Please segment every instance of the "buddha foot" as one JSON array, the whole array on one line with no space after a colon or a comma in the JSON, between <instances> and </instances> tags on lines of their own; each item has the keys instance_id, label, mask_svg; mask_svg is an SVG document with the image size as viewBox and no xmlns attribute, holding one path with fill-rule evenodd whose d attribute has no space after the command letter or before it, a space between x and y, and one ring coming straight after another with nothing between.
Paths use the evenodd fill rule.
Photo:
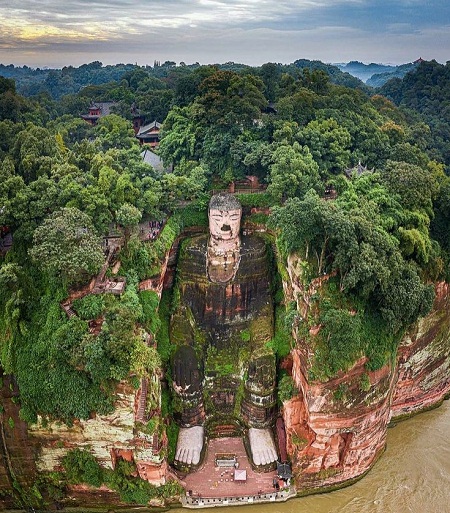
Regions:
<instances>
[{"instance_id":1,"label":"buddha foot","mask_svg":"<svg viewBox=\"0 0 450 513\"><path fill-rule=\"evenodd\" d=\"M248 432L249 441L252 455L253 463L257 466L270 464L278 460L277 453L271 433L271 429L262 429L250 428Z\"/></svg>"},{"instance_id":2,"label":"buddha foot","mask_svg":"<svg viewBox=\"0 0 450 513\"><path fill-rule=\"evenodd\" d=\"M204 441L204 430L203 426L195 426L190 428L180 428L178 438L175 459L177 462L188 465L196 465L199 463Z\"/></svg>"}]
</instances>

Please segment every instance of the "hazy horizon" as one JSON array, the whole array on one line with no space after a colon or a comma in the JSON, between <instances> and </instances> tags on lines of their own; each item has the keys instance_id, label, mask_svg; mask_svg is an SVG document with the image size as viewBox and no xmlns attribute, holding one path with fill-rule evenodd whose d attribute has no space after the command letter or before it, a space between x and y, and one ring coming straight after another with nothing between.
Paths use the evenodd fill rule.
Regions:
<instances>
[{"instance_id":1,"label":"hazy horizon","mask_svg":"<svg viewBox=\"0 0 450 513\"><path fill-rule=\"evenodd\" d=\"M93 59L95 60L86 61L76 65L68 63L58 66L43 65L43 66L25 64L19 64L12 62L4 62L0 61L0 65L8 66L12 65L17 68L26 66L32 69L40 69L45 70L50 69L56 69L56 70L71 66L75 68L97 61L101 62L103 67L107 66L124 65L137 65L143 67L147 66L154 67L154 62L150 63L128 62L104 62L98 59ZM356 59L351 59L348 61L330 62L317 59L308 59L302 56L298 56L295 60L300 60L304 59L314 61L316 60L328 65L339 66L344 66L352 62L358 62L367 66L371 65L388 66L392 66L393 67L414 62L416 59L406 62L400 62L396 63L390 62L367 62L359 61ZM259 64L252 65L245 62L236 61L212 62L185 62L183 61L177 62L172 59L166 59L169 61L175 62L178 67L182 63L188 66L193 65L207 66L210 65L222 65L231 62L238 65L257 67L261 65L272 61L266 61ZM292 64L294 61L288 62L277 62L277 64L286 65ZM156 59L162 66L164 61ZM438 61L437 59L429 59Z\"/></svg>"}]
</instances>

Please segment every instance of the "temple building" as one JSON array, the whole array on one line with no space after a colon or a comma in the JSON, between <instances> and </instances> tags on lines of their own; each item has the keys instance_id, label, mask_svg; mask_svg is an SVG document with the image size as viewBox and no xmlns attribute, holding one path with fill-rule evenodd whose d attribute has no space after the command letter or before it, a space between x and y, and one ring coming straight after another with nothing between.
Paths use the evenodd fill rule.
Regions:
<instances>
[{"instance_id":1,"label":"temple building","mask_svg":"<svg viewBox=\"0 0 450 513\"><path fill-rule=\"evenodd\" d=\"M136 135L141 145L147 145L153 148L157 147L159 144L159 137L161 126L162 125L156 120L151 123L140 127Z\"/></svg>"},{"instance_id":2,"label":"temple building","mask_svg":"<svg viewBox=\"0 0 450 513\"><path fill-rule=\"evenodd\" d=\"M374 169L368 169L367 166L363 166L360 160L357 165L352 168L346 168L344 171L345 175L349 178L353 177L354 176L359 176L365 173L373 173Z\"/></svg>"},{"instance_id":3,"label":"temple building","mask_svg":"<svg viewBox=\"0 0 450 513\"><path fill-rule=\"evenodd\" d=\"M82 119L83 119L93 126L96 125L99 119L112 113L111 109L118 104L115 102L92 102L89 108L89 114L81 115Z\"/></svg>"}]
</instances>

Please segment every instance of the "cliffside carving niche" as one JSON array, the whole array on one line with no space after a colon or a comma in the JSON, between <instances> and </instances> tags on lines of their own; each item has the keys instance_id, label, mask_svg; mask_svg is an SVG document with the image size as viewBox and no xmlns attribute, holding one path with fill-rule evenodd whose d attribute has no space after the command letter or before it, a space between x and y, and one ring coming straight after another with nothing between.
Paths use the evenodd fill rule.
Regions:
<instances>
[{"instance_id":1,"label":"cliffside carving niche","mask_svg":"<svg viewBox=\"0 0 450 513\"><path fill-rule=\"evenodd\" d=\"M180 249L175 296L178 302L171 320L171 342L177 346L172 363L176 417L180 427L174 465L187 471L200 463L208 436L221 437L225 432L245 436L253 464L262 468L269 467L278 459L272 432L276 410L275 388L276 384L275 356L267 344L273 336L273 304L270 291L270 268L264 240L254 236L239 236L242 207L235 197L229 194L220 194L212 197L209 206L209 234L186 240Z\"/></svg>"}]
</instances>

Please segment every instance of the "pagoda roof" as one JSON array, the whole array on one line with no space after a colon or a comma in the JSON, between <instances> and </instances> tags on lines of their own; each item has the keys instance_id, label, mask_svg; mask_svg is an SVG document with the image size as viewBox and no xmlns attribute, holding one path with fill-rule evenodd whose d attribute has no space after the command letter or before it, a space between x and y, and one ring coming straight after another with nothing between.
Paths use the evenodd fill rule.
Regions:
<instances>
[{"instance_id":1,"label":"pagoda roof","mask_svg":"<svg viewBox=\"0 0 450 513\"><path fill-rule=\"evenodd\" d=\"M112 101L107 101L109 102L92 102L89 108L90 110L95 109L100 109L102 117L111 114L111 108L117 105L117 103Z\"/></svg>"},{"instance_id":2,"label":"pagoda roof","mask_svg":"<svg viewBox=\"0 0 450 513\"><path fill-rule=\"evenodd\" d=\"M87 120L97 120L102 116L100 115L86 114L88 115L81 115L81 118Z\"/></svg>"},{"instance_id":3,"label":"pagoda roof","mask_svg":"<svg viewBox=\"0 0 450 513\"><path fill-rule=\"evenodd\" d=\"M157 121L156 120L151 123L148 124L141 127L140 128L138 134L137 132L137 137L145 136L149 132L153 131L158 130L158 132L161 127L161 124Z\"/></svg>"},{"instance_id":4,"label":"pagoda roof","mask_svg":"<svg viewBox=\"0 0 450 513\"><path fill-rule=\"evenodd\" d=\"M364 173L373 173L374 169L368 169L367 166L363 166L359 160L358 165L357 165L352 168L346 168L344 172L349 178L355 175L358 176L362 175Z\"/></svg>"}]
</instances>

